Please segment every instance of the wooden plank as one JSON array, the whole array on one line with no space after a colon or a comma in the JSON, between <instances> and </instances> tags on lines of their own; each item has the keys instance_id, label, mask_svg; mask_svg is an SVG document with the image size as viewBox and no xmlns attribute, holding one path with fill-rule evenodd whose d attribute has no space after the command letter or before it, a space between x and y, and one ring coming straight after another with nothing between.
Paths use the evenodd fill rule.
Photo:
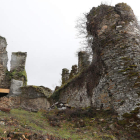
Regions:
<instances>
[{"instance_id":1,"label":"wooden plank","mask_svg":"<svg viewBox=\"0 0 140 140\"><path fill-rule=\"evenodd\" d=\"M9 93L10 91L10 89L1 89L0 87L0 93Z\"/></svg>"}]
</instances>

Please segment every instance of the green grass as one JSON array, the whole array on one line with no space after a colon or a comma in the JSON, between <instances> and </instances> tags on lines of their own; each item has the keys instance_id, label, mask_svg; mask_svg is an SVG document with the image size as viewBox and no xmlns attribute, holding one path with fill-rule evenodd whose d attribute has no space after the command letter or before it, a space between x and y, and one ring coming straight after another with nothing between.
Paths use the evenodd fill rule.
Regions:
<instances>
[{"instance_id":1,"label":"green grass","mask_svg":"<svg viewBox=\"0 0 140 140\"><path fill-rule=\"evenodd\" d=\"M49 134L57 137L69 139L70 138L73 140L102 140L102 138L107 138L111 140L115 139L116 135L115 134L115 132L119 130L113 131L109 128L108 127L109 125L108 121L106 121L108 118L112 118L114 115L113 116L110 112L104 111L100 111L94 110L87 108L88 109L83 109L79 110L75 109L64 111L60 111L56 109L53 111L48 112L44 111L40 111L36 113L31 112L19 109L12 109L9 113L5 113L0 111L0 118L5 120L6 124L7 125L0 125L0 136L5 137L7 136L8 132L15 132L32 133L30 134L37 133L43 135ZM49 123L54 120L60 123L60 126L53 126ZM82 127L77 126L77 123L82 120L82 121L86 124ZM120 133L117 135L121 136L123 135L127 136L127 133L122 129L123 130L120 129L119 131L124 133ZM104 130L101 128L105 127L107 128L109 129ZM116 120L114 120L114 126L116 122ZM72 116L76 114L77 112L77 116ZM87 114L86 115L83 113L87 112ZM102 118L104 121L101 121ZM134 140L133 137L132 140Z\"/></svg>"}]
</instances>

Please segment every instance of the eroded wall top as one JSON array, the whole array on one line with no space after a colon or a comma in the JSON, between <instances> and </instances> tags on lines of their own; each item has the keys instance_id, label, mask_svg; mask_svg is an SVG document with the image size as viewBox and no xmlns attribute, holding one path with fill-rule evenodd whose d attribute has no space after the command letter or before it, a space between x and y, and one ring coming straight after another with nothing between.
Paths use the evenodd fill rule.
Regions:
<instances>
[{"instance_id":1,"label":"eroded wall top","mask_svg":"<svg viewBox=\"0 0 140 140\"><path fill-rule=\"evenodd\" d=\"M11 67L10 71L16 70L17 71L24 71L25 69L25 65L27 54L26 52L12 52L11 63Z\"/></svg>"}]
</instances>

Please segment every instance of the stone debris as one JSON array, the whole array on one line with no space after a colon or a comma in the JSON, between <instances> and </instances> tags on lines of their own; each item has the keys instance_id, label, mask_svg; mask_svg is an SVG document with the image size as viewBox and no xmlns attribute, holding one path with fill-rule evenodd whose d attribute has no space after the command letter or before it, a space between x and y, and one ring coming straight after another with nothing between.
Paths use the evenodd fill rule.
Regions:
<instances>
[{"instance_id":1,"label":"stone debris","mask_svg":"<svg viewBox=\"0 0 140 140\"><path fill-rule=\"evenodd\" d=\"M0 107L5 108L12 108L10 109L15 108L19 108L20 104L20 98L18 96L14 97L10 96L12 97L3 96L5 97L0 98Z\"/></svg>"},{"instance_id":2,"label":"stone debris","mask_svg":"<svg viewBox=\"0 0 140 140\"><path fill-rule=\"evenodd\" d=\"M11 109L10 108L6 108L0 107L0 111L7 112L9 113Z\"/></svg>"},{"instance_id":3,"label":"stone debris","mask_svg":"<svg viewBox=\"0 0 140 140\"><path fill-rule=\"evenodd\" d=\"M48 134L44 135L39 134L35 133L33 134L29 133L15 132L9 132L6 138L0 137L0 140L73 140L71 138L65 139L51 135Z\"/></svg>"},{"instance_id":4,"label":"stone debris","mask_svg":"<svg viewBox=\"0 0 140 140\"><path fill-rule=\"evenodd\" d=\"M70 109L72 107L68 105L68 104L60 102L57 102L53 104L48 110L58 109L59 110L64 110L68 108Z\"/></svg>"},{"instance_id":5,"label":"stone debris","mask_svg":"<svg viewBox=\"0 0 140 140\"><path fill-rule=\"evenodd\" d=\"M4 121L0 121L0 125L5 125L5 122Z\"/></svg>"}]
</instances>

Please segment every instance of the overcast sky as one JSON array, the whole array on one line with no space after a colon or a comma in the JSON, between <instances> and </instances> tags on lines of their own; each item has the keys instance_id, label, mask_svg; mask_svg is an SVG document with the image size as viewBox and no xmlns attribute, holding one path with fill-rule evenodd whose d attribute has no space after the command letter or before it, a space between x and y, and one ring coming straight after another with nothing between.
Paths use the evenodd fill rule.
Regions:
<instances>
[{"instance_id":1,"label":"overcast sky","mask_svg":"<svg viewBox=\"0 0 140 140\"><path fill-rule=\"evenodd\" d=\"M100 5L101 2L106 2L114 6L116 4L120 2L124 2L131 6L136 16L140 18L140 7L137 0L108 0L104 1L98 0L0 0L0 35L6 38L8 44L7 48L9 61L8 64L8 69L10 69L10 65L11 53L19 51L27 52L26 68L28 79L28 85L35 85L40 86L42 85L49 88L54 89L56 85L58 85L61 78L61 73L63 68L67 68L71 71L71 66L78 63L78 59L76 56L76 52L81 46L79 42L80 40L76 37L77 32L75 28L76 22L79 16L90 11L91 8Z\"/></svg>"}]
</instances>

